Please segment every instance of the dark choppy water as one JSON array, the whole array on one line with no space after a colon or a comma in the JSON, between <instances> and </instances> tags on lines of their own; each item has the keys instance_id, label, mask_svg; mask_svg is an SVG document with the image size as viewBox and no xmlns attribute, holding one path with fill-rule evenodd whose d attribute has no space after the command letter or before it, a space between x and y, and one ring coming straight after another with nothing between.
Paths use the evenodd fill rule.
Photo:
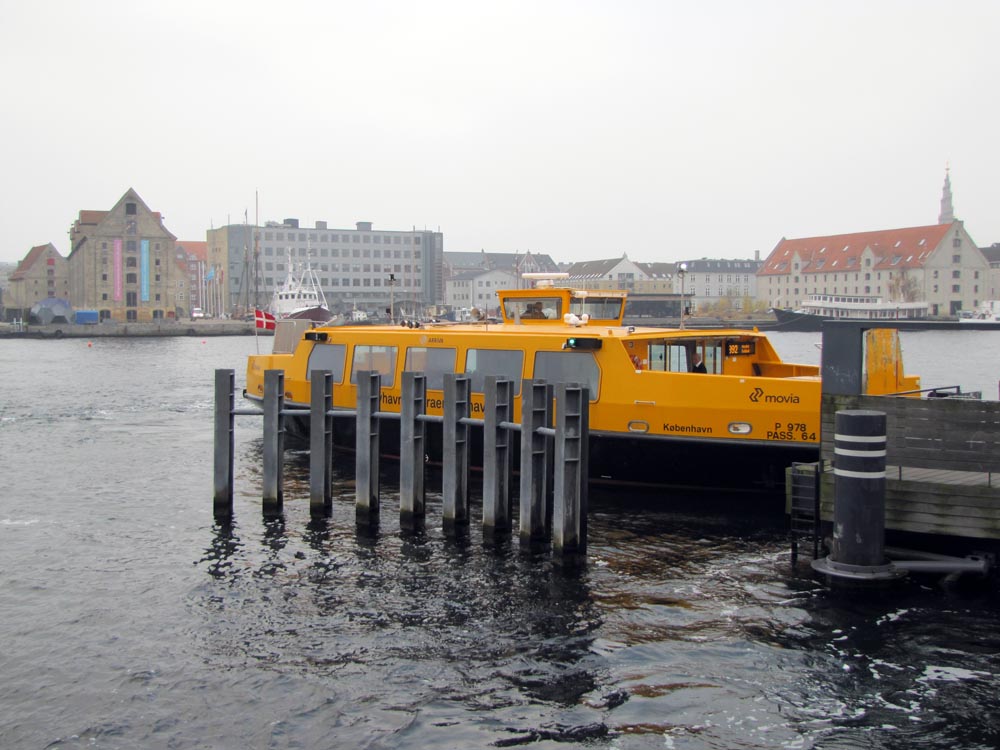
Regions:
<instances>
[{"instance_id":1,"label":"dark choppy water","mask_svg":"<svg viewBox=\"0 0 1000 750\"><path fill-rule=\"evenodd\" d=\"M515 544L484 548L474 526L466 539L449 540L437 529L440 507L433 502L424 535L400 534L390 476L384 482L382 530L373 538L355 533L349 467L341 467L333 516L327 524L310 524L305 456L290 457L284 522L263 522L259 498L259 420L238 419L236 524L229 530L214 525L211 514L212 380L215 367L242 367L253 338L146 340L0 342L0 476L0 748L476 748L480 747L733 748L992 748L1000 745L1000 599L993 588L918 580L876 597L832 595L788 559L781 516L733 515L722 502L681 502L666 510L661 497L592 496L590 565L575 575L552 567L546 555L525 556ZM904 340L908 359L939 359L941 343ZM778 347L812 348L811 334L783 334ZM981 366L984 384L996 379L992 361Z\"/></svg>"}]
</instances>

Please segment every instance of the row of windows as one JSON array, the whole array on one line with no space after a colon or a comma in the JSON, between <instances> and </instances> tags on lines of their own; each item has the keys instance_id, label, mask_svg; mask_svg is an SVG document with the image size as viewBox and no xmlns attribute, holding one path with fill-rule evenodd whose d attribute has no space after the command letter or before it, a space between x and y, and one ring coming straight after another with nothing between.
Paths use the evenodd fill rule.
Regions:
<instances>
[{"instance_id":1,"label":"row of windows","mask_svg":"<svg viewBox=\"0 0 1000 750\"><path fill-rule=\"evenodd\" d=\"M421 245L421 237L408 235L398 236L394 235L346 234L324 234L319 234L318 243L335 242L361 244L392 244ZM263 241L296 241L301 242L316 241L315 234L307 238L306 233L264 231Z\"/></svg>"},{"instance_id":2,"label":"row of windows","mask_svg":"<svg viewBox=\"0 0 1000 750\"><path fill-rule=\"evenodd\" d=\"M410 274L420 270L409 264L366 264L335 263L331 264L318 264L315 270L322 272L334 271L333 272L375 273L390 272ZM285 263L276 263L268 262L264 264L264 271L286 271Z\"/></svg>"},{"instance_id":3,"label":"row of windows","mask_svg":"<svg viewBox=\"0 0 1000 750\"><path fill-rule=\"evenodd\" d=\"M330 257L378 258L413 259L419 260L422 252L418 249L412 250L386 250L363 248L343 249L342 253L338 248L321 248L317 250L311 250L307 248L289 249L270 246L264 246L264 256L283 256L290 252L304 258L314 255L321 258Z\"/></svg>"},{"instance_id":4,"label":"row of windows","mask_svg":"<svg viewBox=\"0 0 1000 750\"><path fill-rule=\"evenodd\" d=\"M139 240L126 240L124 244L124 248L126 252L137 252L139 244ZM109 243L104 240L101 244L101 250L106 252L109 248ZM160 243L157 242L152 243L152 250L155 252L160 250Z\"/></svg>"},{"instance_id":5,"label":"row of windows","mask_svg":"<svg viewBox=\"0 0 1000 750\"><path fill-rule=\"evenodd\" d=\"M735 284L744 283L749 283L750 275L744 274L741 279L739 274L735 274ZM696 282L699 277L694 273L690 273L686 276L692 285ZM725 276L725 283L730 284L734 283L734 275L730 274ZM723 274L717 274L716 283L723 284ZM706 274L704 280L709 283L712 281L712 274Z\"/></svg>"},{"instance_id":6,"label":"row of windows","mask_svg":"<svg viewBox=\"0 0 1000 750\"><path fill-rule=\"evenodd\" d=\"M388 280L383 281L382 277L370 278L354 278L320 277L320 285L325 289L331 287L362 287L391 287ZM397 278L396 288L405 291L411 288L422 288L421 279L417 278L403 285ZM264 284L266 288L272 288L276 285L274 277L264 277ZM279 283L284 280L279 279Z\"/></svg>"},{"instance_id":7,"label":"row of windows","mask_svg":"<svg viewBox=\"0 0 1000 750\"><path fill-rule=\"evenodd\" d=\"M133 284L138 283L138 274L134 273L125 273L125 283ZM102 282L107 282L109 279L109 274L103 273L101 277ZM155 274L153 281L158 284L161 280L160 274ZM179 286L183 286L182 282Z\"/></svg>"},{"instance_id":8,"label":"row of windows","mask_svg":"<svg viewBox=\"0 0 1000 750\"><path fill-rule=\"evenodd\" d=\"M956 279L961 279L961 269L955 269L951 271L951 278ZM864 281L871 281L871 273L864 273ZM979 279L980 275L980 271L976 270L973 273L973 279ZM934 279L939 278L939 271L935 269L932 273ZM839 274L833 274L831 281L839 281ZM881 281L882 277L881 272L876 272L876 280ZM854 281L859 280L860 273L854 273ZM799 276L793 276L794 284L799 282ZM844 274L844 281L848 280L850 274ZM776 278L776 283L780 285L782 278ZM786 285L790 282L787 277L783 279ZM889 272L888 277L892 279L892 272ZM827 276L825 280L830 278Z\"/></svg>"},{"instance_id":9,"label":"row of windows","mask_svg":"<svg viewBox=\"0 0 1000 750\"><path fill-rule=\"evenodd\" d=\"M818 287L814 287L811 294L828 294L827 288L823 287L822 293L818 291ZM951 286L951 293L960 293L960 284L955 284ZM863 294L872 295L872 287L868 285L863 287ZM939 287L936 283L932 288L933 293L939 293ZM861 294L859 287L854 286L853 294ZM836 294L841 293L837 287L833 287L833 291L828 293ZM794 288L793 295L800 295L800 288ZM847 294L851 294L852 292L845 286L842 293ZM979 290L978 285L974 285L973 292L978 294ZM803 288L801 291L806 294L810 293L807 288Z\"/></svg>"},{"instance_id":10,"label":"row of windows","mask_svg":"<svg viewBox=\"0 0 1000 750\"><path fill-rule=\"evenodd\" d=\"M600 372L592 352L535 352L532 377L545 379L549 383L572 382L588 386L591 401L597 401L600 384ZM462 371L469 376L472 393L483 393L487 377L492 375L513 381L513 394L517 395L520 391L525 352L518 350L468 349L465 353ZM450 348L406 347L403 371L418 371L425 375L428 390L444 390L444 374L456 372L458 349ZM372 371L380 373L382 387L393 387L395 383L398 357L397 347L378 345L353 345L349 380L354 385L360 372ZM334 384L343 384L347 357L347 345L316 343L310 355L307 368L309 374L317 370L330 370Z\"/></svg>"},{"instance_id":11,"label":"row of windows","mask_svg":"<svg viewBox=\"0 0 1000 750\"><path fill-rule=\"evenodd\" d=\"M125 293L125 307L138 307L138 292L130 291ZM110 298L108 293L102 293L101 298L102 301L108 301ZM161 294L154 294L154 302L161 302ZM179 295L179 299L183 299L183 295Z\"/></svg>"}]
</instances>

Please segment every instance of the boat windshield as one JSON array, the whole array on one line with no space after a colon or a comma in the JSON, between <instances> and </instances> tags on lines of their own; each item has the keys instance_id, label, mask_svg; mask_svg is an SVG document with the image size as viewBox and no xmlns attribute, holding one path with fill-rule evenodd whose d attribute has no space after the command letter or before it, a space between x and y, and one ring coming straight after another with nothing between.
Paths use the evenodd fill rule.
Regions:
<instances>
[{"instance_id":1,"label":"boat windshield","mask_svg":"<svg viewBox=\"0 0 1000 750\"><path fill-rule=\"evenodd\" d=\"M508 320L521 319L537 319L560 320L563 314L562 301L559 297L550 297L540 296L538 297L522 297L508 298L504 300L504 315Z\"/></svg>"},{"instance_id":2,"label":"boat windshield","mask_svg":"<svg viewBox=\"0 0 1000 750\"><path fill-rule=\"evenodd\" d=\"M624 299L618 298L587 297L580 299L572 299L570 305L570 312L580 316L587 313L591 320L611 320L616 321L620 320Z\"/></svg>"}]
</instances>

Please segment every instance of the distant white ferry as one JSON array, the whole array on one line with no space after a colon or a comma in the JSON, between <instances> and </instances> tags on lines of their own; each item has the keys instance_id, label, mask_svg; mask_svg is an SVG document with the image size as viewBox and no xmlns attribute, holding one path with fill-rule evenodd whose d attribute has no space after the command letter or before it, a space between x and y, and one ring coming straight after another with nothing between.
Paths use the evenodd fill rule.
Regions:
<instances>
[{"instance_id":1,"label":"distant white ferry","mask_svg":"<svg viewBox=\"0 0 1000 750\"><path fill-rule=\"evenodd\" d=\"M782 309L773 310L778 322L778 327L789 330L818 331L821 320L850 320L873 321L902 320L906 321L927 320L929 307L927 302L888 302L878 297L853 295L815 294L809 296L798 310Z\"/></svg>"}]
</instances>

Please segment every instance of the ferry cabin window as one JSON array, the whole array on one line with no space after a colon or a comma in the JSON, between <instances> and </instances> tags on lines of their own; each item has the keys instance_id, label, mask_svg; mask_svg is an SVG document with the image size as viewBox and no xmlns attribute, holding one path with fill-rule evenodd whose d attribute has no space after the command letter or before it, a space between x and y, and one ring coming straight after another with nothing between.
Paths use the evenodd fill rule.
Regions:
<instances>
[{"instance_id":1,"label":"ferry cabin window","mask_svg":"<svg viewBox=\"0 0 1000 750\"><path fill-rule=\"evenodd\" d=\"M513 381L513 395L520 394L521 376L523 365L523 351L515 350L469 349L466 354L465 373L470 376L471 392L484 393L485 378L489 375L496 375Z\"/></svg>"},{"instance_id":2,"label":"ferry cabin window","mask_svg":"<svg viewBox=\"0 0 1000 750\"><path fill-rule=\"evenodd\" d=\"M428 390L443 390L443 378L445 373L455 373L456 349L452 348L439 348L409 347L406 352L404 371L420 372L426 376L426 386Z\"/></svg>"},{"instance_id":3,"label":"ferry cabin window","mask_svg":"<svg viewBox=\"0 0 1000 750\"><path fill-rule=\"evenodd\" d=\"M649 369L656 371L679 372L692 372L693 356L695 352L701 354L707 372L718 374L723 372L722 341L700 339L667 343L663 342L649 342Z\"/></svg>"},{"instance_id":4,"label":"ferry cabin window","mask_svg":"<svg viewBox=\"0 0 1000 750\"><path fill-rule=\"evenodd\" d=\"M538 319L561 320L562 316L562 300L557 297L525 297L505 299L505 314L508 320L521 319Z\"/></svg>"},{"instance_id":5,"label":"ferry cabin window","mask_svg":"<svg viewBox=\"0 0 1000 750\"><path fill-rule=\"evenodd\" d=\"M393 387L396 366L397 350L396 346L362 345L355 345L353 352L353 359L351 373L351 383L356 385L358 372L367 371L376 371L382 376L381 387Z\"/></svg>"},{"instance_id":6,"label":"ferry cabin window","mask_svg":"<svg viewBox=\"0 0 1000 750\"><path fill-rule=\"evenodd\" d=\"M600 371L592 352L537 352L534 360L533 379L543 379L549 383L577 383L589 388L589 401L598 401L600 382Z\"/></svg>"},{"instance_id":7,"label":"ferry cabin window","mask_svg":"<svg viewBox=\"0 0 1000 750\"><path fill-rule=\"evenodd\" d=\"M618 298L589 298L573 299L570 304L570 312L580 316L584 314L589 315L591 320L619 320L621 315L623 300Z\"/></svg>"},{"instance_id":8,"label":"ferry cabin window","mask_svg":"<svg viewBox=\"0 0 1000 750\"><path fill-rule=\"evenodd\" d=\"M311 379L311 373L315 370L329 370L332 374L332 381L337 384L343 383L343 376L346 357L346 346L342 344L325 344L317 343L313 348L307 363L307 380Z\"/></svg>"}]
</instances>

